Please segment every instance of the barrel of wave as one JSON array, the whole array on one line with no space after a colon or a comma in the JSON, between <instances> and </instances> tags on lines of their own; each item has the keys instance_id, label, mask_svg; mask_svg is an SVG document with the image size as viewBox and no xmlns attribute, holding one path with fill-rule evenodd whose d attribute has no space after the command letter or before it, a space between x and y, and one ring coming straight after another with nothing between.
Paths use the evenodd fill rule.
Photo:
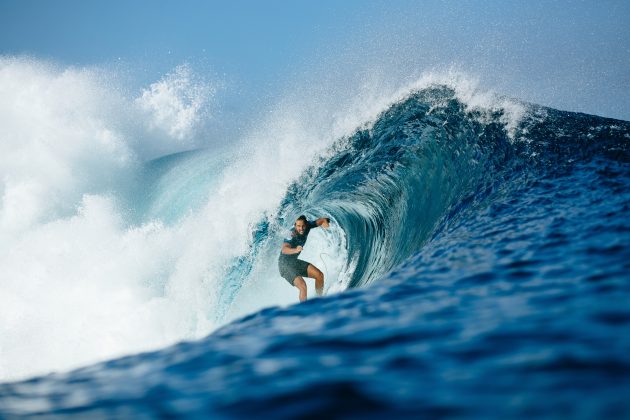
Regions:
<instances>
[{"instance_id":1,"label":"barrel of wave","mask_svg":"<svg viewBox=\"0 0 630 420\"><path fill-rule=\"evenodd\" d=\"M267 307L292 305L299 302L297 290L289 285L280 275L277 262L283 242L283 235L275 235L260 253L248 278L244 280L243 286L230 306L225 321L228 322ZM324 296L340 292L346 289L349 285L352 273L352 264L348 262L348 257L345 233L342 227L332 217L330 227L326 229L314 229L310 232L306 243L300 255L301 259L317 266L324 274ZM306 279L309 300L316 297L314 279ZM285 234L290 230L288 225Z\"/></svg>"}]
</instances>

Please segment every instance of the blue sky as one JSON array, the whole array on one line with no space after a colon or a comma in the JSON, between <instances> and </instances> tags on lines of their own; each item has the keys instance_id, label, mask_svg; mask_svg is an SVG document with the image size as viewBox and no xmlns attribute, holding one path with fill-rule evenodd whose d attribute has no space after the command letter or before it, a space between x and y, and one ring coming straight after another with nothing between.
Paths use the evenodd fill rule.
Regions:
<instances>
[{"instance_id":1,"label":"blue sky","mask_svg":"<svg viewBox=\"0 0 630 420\"><path fill-rule=\"evenodd\" d=\"M268 1L156 1L0 0L0 55L28 55L76 66L111 66L122 62L140 83L152 81L177 65L187 61L199 72L207 72L229 81L242 93L229 100L247 102L249 97L278 96L298 79L309 79L315 83L327 73L326 78L352 79L353 74L375 72L395 83L429 70L455 66L480 79L483 86L507 95L555 107L630 120L630 2L613 0L516 2L493 1Z\"/></svg>"}]
</instances>

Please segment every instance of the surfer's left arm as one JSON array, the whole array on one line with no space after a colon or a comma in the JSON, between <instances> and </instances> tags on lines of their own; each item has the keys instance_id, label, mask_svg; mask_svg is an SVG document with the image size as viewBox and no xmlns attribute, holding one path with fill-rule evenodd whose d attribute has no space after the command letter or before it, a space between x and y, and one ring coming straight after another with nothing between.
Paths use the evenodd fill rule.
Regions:
<instances>
[{"instance_id":1,"label":"surfer's left arm","mask_svg":"<svg viewBox=\"0 0 630 420\"><path fill-rule=\"evenodd\" d=\"M315 222L317 227L322 227L327 228L329 227L330 219L330 218L325 217L323 218L318 218Z\"/></svg>"}]
</instances>

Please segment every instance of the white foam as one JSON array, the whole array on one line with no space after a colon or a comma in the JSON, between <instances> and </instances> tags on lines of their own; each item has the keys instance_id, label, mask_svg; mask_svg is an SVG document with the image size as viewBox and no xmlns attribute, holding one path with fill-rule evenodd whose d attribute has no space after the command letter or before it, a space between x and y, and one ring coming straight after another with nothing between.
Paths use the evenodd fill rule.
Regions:
<instances>
[{"instance_id":1,"label":"white foam","mask_svg":"<svg viewBox=\"0 0 630 420\"><path fill-rule=\"evenodd\" d=\"M0 57L0 175L0 360L0 380L8 380L53 370L62 370L114 356L159 347L182 339L207 333L211 327L200 314L206 309L208 300L200 293L192 299L190 295L200 291L200 286L183 295L178 293L180 278L186 276L185 264L177 262L194 252L180 245L195 238L194 223L188 222L169 228L153 222L134 227L125 219L128 210L120 208L117 192L124 191L143 161L158 154L188 149L195 141L182 143L181 137L193 132L200 117L195 114L210 97L187 99L188 90L207 93L206 87L194 88L185 71L179 69L145 91L139 98L125 95L115 76L97 69L65 68L30 58Z\"/></svg>"},{"instance_id":2,"label":"white foam","mask_svg":"<svg viewBox=\"0 0 630 420\"><path fill-rule=\"evenodd\" d=\"M118 107L121 100L94 82L96 75L87 70L57 69L48 64L22 59L0 58L0 124L3 128L0 135L0 174L2 198L0 209L0 233L4 238L38 223L75 210L83 192L105 190L117 181L111 177L124 176L126 169L133 165L134 153L125 142L122 134L114 129L102 111Z\"/></svg>"},{"instance_id":3,"label":"white foam","mask_svg":"<svg viewBox=\"0 0 630 420\"><path fill-rule=\"evenodd\" d=\"M197 81L189 65L181 65L159 81L152 84L146 89L142 93L135 101L142 111L147 112L147 120L149 129L154 132L163 132L176 139L189 147L194 146L193 142L195 131L202 119L208 117L208 99L216 93L216 89L211 85Z\"/></svg>"},{"instance_id":4,"label":"white foam","mask_svg":"<svg viewBox=\"0 0 630 420\"><path fill-rule=\"evenodd\" d=\"M147 286L168 276L170 268L164 263L178 257L170 253L176 249L168 245L176 235L156 225L148 225L138 229L126 229L112 200L97 196L85 196L79 214L68 219L61 219L38 226L22 236L0 260L0 270L3 294L0 306L3 335L1 353L0 377L5 379L71 367L113 356L141 350L172 341L179 337L178 328L164 328L162 320L166 326L179 320L178 308L166 299L160 291Z\"/></svg>"},{"instance_id":5,"label":"white foam","mask_svg":"<svg viewBox=\"0 0 630 420\"><path fill-rule=\"evenodd\" d=\"M204 84L194 85L188 67L181 67L143 92L139 98L124 97L112 76L94 69L59 68L49 63L23 58L0 57L0 125L4 128L0 134L0 232L3 236L15 234L36 224L74 213L84 193L98 193L120 187L136 168L138 162L163 154L185 150L200 143L190 139L183 143L182 138L193 132L212 90Z\"/></svg>"}]
</instances>

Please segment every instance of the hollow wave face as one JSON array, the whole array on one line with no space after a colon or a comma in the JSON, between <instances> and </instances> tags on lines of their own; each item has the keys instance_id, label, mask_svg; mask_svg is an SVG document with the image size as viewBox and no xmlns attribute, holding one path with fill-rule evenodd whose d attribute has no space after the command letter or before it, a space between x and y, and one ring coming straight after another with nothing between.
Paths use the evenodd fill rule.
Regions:
<instances>
[{"instance_id":1,"label":"hollow wave face","mask_svg":"<svg viewBox=\"0 0 630 420\"><path fill-rule=\"evenodd\" d=\"M371 283L420 249L435 232L440 222L453 213L480 188L488 188L518 161L517 155L519 148L504 125L505 111L471 110L458 99L454 89L440 85L420 90L392 106L377 119L375 123L338 142L333 148L332 157L308 172L308 181L293 185L285 199L287 213L294 214L299 208L316 208L319 212L332 215L347 233L349 258L356 267L349 285L356 287Z\"/></svg>"}]
</instances>

